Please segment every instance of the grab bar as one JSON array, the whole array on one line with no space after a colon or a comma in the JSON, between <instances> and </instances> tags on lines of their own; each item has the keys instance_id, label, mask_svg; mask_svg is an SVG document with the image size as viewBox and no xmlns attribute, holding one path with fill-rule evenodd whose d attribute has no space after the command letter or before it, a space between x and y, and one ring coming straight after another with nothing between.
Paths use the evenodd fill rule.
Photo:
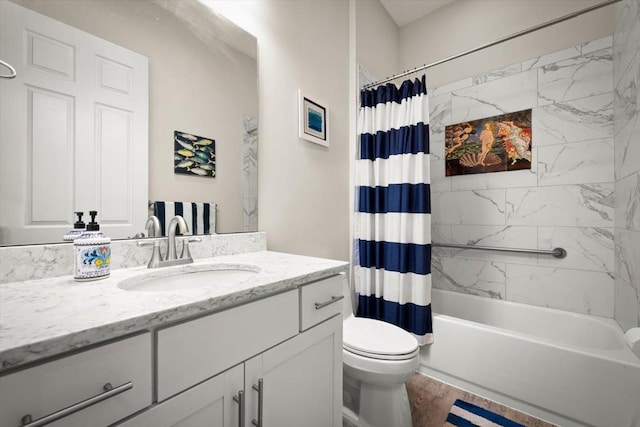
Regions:
<instances>
[{"instance_id":1,"label":"grab bar","mask_svg":"<svg viewBox=\"0 0 640 427\"><path fill-rule=\"evenodd\" d=\"M16 70L8 63L4 61L0 60L0 65L3 65L9 69L11 74L6 75L2 74L1 73L0 78L4 78L11 79L15 78L17 75Z\"/></svg>"},{"instance_id":2,"label":"grab bar","mask_svg":"<svg viewBox=\"0 0 640 427\"><path fill-rule=\"evenodd\" d=\"M510 248L479 246L468 245L454 244L436 243L432 243L432 247L443 247L463 249L468 249L485 250L507 252L524 253L546 255L551 255L557 258L564 258L567 256L567 252L564 248L557 247L551 250L536 250L532 249Z\"/></svg>"}]
</instances>

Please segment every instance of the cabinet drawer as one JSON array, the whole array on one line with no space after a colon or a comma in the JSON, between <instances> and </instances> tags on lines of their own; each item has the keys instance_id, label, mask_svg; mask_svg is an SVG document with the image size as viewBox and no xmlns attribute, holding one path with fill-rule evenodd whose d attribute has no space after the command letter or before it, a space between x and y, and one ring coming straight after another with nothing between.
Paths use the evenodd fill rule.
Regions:
<instances>
[{"instance_id":1,"label":"cabinet drawer","mask_svg":"<svg viewBox=\"0 0 640 427\"><path fill-rule=\"evenodd\" d=\"M300 331L303 331L328 318L342 312L343 296L342 288L344 279L346 281L345 275L338 275L300 287Z\"/></svg>"},{"instance_id":2,"label":"cabinet drawer","mask_svg":"<svg viewBox=\"0 0 640 427\"><path fill-rule=\"evenodd\" d=\"M158 331L157 344L157 355L158 401L162 401L255 355L297 334L298 330L298 298L297 289L287 292Z\"/></svg>"},{"instance_id":3,"label":"cabinet drawer","mask_svg":"<svg viewBox=\"0 0 640 427\"><path fill-rule=\"evenodd\" d=\"M140 335L79 353L0 377L0 424L4 427L20 427L23 416L30 415L33 421L52 414L96 396L99 402L64 417L59 420L47 425L51 426L80 427L93 426L100 427L109 425L152 404L151 359L152 353L150 332ZM103 387L108 383L116 390L127 390L107 398Z\"/></svg>"}]
</instances>

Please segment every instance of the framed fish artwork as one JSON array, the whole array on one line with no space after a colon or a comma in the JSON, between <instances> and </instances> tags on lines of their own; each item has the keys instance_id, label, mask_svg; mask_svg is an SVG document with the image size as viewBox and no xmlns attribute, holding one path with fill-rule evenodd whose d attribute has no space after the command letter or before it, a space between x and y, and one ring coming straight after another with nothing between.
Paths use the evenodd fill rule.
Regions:
<instances>
[{"instance_id":1,"label":"framed fish artwork","mask_svg":"<svg viewBox=\"0 0 640 427\"><path fill-rule=\"evenodd\" d=\"M532 109L524 110L446 126L445 133L446 176L461 175L531 169L532 155L532 128L531 123Z\"/></svg>"},{"instance_id":2,"label":"framed fish artwork","mask_svg":"<svg viewBox=\"0 0 640 427\"><path fill-rule=\"evenodd\" d=\"M215 139L202 137L179 131L174 131L174 172L178 174L183 174L206 177L216 177Z\"/></svg>"}]
</instances>

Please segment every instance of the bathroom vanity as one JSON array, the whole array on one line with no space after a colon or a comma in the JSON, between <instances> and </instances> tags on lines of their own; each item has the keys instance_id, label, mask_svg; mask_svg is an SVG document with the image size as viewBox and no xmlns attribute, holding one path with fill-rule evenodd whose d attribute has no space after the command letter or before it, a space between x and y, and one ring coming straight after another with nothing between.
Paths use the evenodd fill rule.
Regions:
<instances>
[{"instance_id":1,"label":"bathroom vanity","mask_svg":"<svg viewBox=\"0 0 640 427\"><path fill-rule=\"evenodd\" d=\"M348 263L264 251L199 260L188 266L149 270L139 267L114 271L109 279L81 284L67 277L0 284L0 425L10 427L40 425L37 421L52 414L65 415L48 425L65 426L238 426L340 426L342 422L342 318L341 314L342 276ZM145 280L172 276L189 281L189 274L214 268L245 269L249 265L256 273L232 283L222 279L214 286L159 290L133 286Z\"/></svg>"}]
</instances>

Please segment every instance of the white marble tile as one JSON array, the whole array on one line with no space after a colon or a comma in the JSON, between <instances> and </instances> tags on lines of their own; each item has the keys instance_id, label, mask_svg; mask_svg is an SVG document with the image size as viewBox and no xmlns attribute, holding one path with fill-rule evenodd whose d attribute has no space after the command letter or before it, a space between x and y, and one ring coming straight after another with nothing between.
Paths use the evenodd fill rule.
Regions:
<instances>
[{"instance_id":1,"label":"white marble tile","mask_svg":"<svg viewBox=\"0 0 640 427\"><path fill-rule=\"evenodd\" d=\"M640 297L638 292L628 283L618 278L615 280L615 319L624 331L640 325Z\"/></svg>"},{"instance_id":2,"label":"white marble tile","mask_svg":"<svg viewBox=\"0 0 640 427\"><path fill-rule=\"evenodd\" d=\"M637 292L640 292L640 232L620 229L615 229L615 241L616 247L615 252L616 272L616 276L630 284L635 288Z\"/></svg>"},{"instance_id":3,"label":"white marble tile","mask_svg":"<svg viewBox=\"0 0 640 427\"><path fill-rule=\"evenodd\" d=\"M538 232L537 227L527 226L484 226L452 225L452 243L466 245L511 248L537 249ZM472 259L499 262L537 265L538 256L530 254L466 249L452 249L452 256L456 258Z\"/></svg>"},{"instance_id":4,"label":"white marble tile","mask_svg":"<svg viewBox=\"0 0 640 427\"><path fill-rule=\"evenodd\" d=\"M452 115L451 119L453 123L459 123L468 120L473 120L536 107L537 103L537 72L532 70L482 84L455 91L452 95Z\"/></svg>"},{"instance_id":5,"label":"white marble tile","mask_svg":"<svg viewBox=\"0 0 640 427\"><path fill-rule=\"evenodd\" d=\"M597 95L613 91L612 69L613 65L611 47L579 57L557 62L538 68L538 105L540 106Z\"/></svg>"},{"instance_id":6,"label":"white marble tile","mask_svg":"<svg viewBox=\"0 0 640 427\"><path fill-rule=\"evenodd\" d=\"M459 175L450 177L453 191L474 190L489 189L506 188L529 187L536 186L538 178L537 175L537 149L532 148L532 156L531 169L526 169L514 171L465 175Z\"/></svg>"},{"instance_id":7,"label":"white marble tile","mask_svg":"<svg viewBox=\"0 0 640 427\"><path fill-rule=\"evenodd\" d=\"M619 133L628 125L629 121L635 121L640 112L639 105L640 68L640 55L635 55L631 65L622 76L615 87L614 98L614 111L615 117L614 132L615 136L624 137Z\"/></svg>"},{"instance_id":8,"label":"white marble tile","mask_svg":"<svg viewBox=\"0 0 640 427\"><path fill-rule=\"evenodd\" d=\"M613 137L613 93L608 93L591 97L535 108L532 114L532 137L534 146L539 147L555 144Z\"/></svg>"},{"instance_id":9,"label":"white marble tile","mask_svg":"<svg viewBox=\"0 0 640 427\"><path fill-rule=\"evenodd\" d=\"M522 72L522 63L518 63L507 66L503 68L480 74L472 77L472 81L474 85L485 83L494 80L499 79Z\"/></svg>"},{"instance_id":10,"label":"white marble tile","mask_svg":"<svg viewBox=\"0 0 640 427\"><path fill-rule=\"evenodd\" d=\"M608 317L613 317L614 295L614 281L607 273L543 267L509 264L507 268L507 276L506 300L594 315Z\"/></svg>"},{"instance_id":11,"label":"white marble tile","mask_svg":"<svg viewBox=\"0 0 640 427\"><path fill-rule=\"evenodd\" d=\"M613 227L614 214L613 207L613 184L570 185L515 189L506 189L506 195L507 225L569 226L600 227Z\"/></svg>"},{"instance_id":12,"label":"white marble tile","mask_svg":"<svg viewBox=\"0 0 640 427\"><path fill-rule=\"evenodd\" d=\"M614 83L617 83L621 75L628 69L633 57L638 51L640 44L640 7L636 0L631 0L623 2L623 9L614 34L614 61L618 64L614 68Z\"/></svg>"},{"instance_id":13,"label":"white marble tile","mask_svg":"<svg viewBox=\"0 0 640 427\"><path fill-rule=\"evenodd\" d=\"M505 293L505 265L501 263L459 259L443 258L432 262L432 283L435 288L448 290L500 299L504 299Z\"/></svg>"},{"instance_id":14,"label":"white marble tile","mask_svg":"<svg viewBox=\"0 0 640 427\"><path fill-rule=\"evenodd\" d=\"M640 231L640 173L635 173L615 183L615 223L617 228L636 231Z\"/></svg>"},{"instance_id":15,"label":"white marble tile","mask_svg":"<svg viewBox=\"0 0 640 427\"><path fill-rule=\"evenodd\" d=\"M446 125L450 124L451 118L451 93L446 93L439 96L428 96L429 110L429 122L430 130L435 133L443 133Z\"/></svg>"},{"instance_id":16,"label":"white marble tile","mask_svg":"<svg viewBox=\"0 0 640 427\"><path fill-rule=\"evenodd\" d=\"M523 71L529 70L549 64L563 60L579 56L581 55L581 50L580 46L574 46L558 51L536 58L529 60L523 61L522 66Z\"/></svg>"},{"instance_id":17,"label":"white marble tile","mask_svg":"<svg viewBox=\"0 0 640 427\"><path fill-rule=\"evenodd\" d=\"M451 178L445 176L445 160L433 160L430 162L431 176L430 174L431 184L431 192L440 192L451 191Z\"/></svg>"},{"instance_id":18,"label":"white marble tile","mask_svg":"<svg viewBox=\"0 0 640 427\"><path fill-rule=\"evenodd\" d=\"M442 225L432 224L431 230L432 234L432 243L449 243L452 241L451 234L451 225ZM451 257L451 248L438 247L434 246L432 249L432 256L436 258Z\"/></svg>"},{"instance_id":19,"label":"white marble tile","mask_svg":"<svg viewBox=\"0 0 640 427\"><path fill-rule=\"evenodd\" d=\"M432 219L435 224L458 224L481 225L505 225L505 190L478 190L476 191L468 191L437 193L433 195L432 202Z\"/></svg>"},{"instance_id":20,"label":"white marble tile","mask_svg":"<svg viewBox=\"0 0 640 427\"><path fill-rule=\"evenodd\" d=\"M448 93L464 88L474 85L471 77L468 78L464 79L434 88L428 90L428 96L438 96L443 94Z\"/></svg>"},{"instance_id":21,"label":"white marble tile","mask_svg":"<svg viewBox=\"0 0 640 427\"><path fill-rule=\"evenodd\" d=\"M567 256L561 259L550 256L539 256L539 266L556 267L580 270L605 272L613 278L615 266L614 255L614 233L613 228L567 227L539 227L539 234L538 249L550 250L559 246L567 251Z\"/></svg>"},{"instance_id":22,"label":"white marble tile","mask_svg":"<svg viewBox=\"0 0 640 427\"><path fill-rule=\"evenodd\" d=\"M444 132L436 133L430 132L429 147L431 157L431 161L436 161L436 160L444 162L445 160L445 141Z\"/></svg>"},{"instance_id":23,"label":"white marble tile","mask_svg":"<svg viewBox=\"0 0 640 427\"><path fill-rule=\"evenodd\" d=\"M613 35L607 36L585 43L581 47L581 51L582 55L608 48L612 48L613 44Z\"/></svg>"},{"instance_id":24,"label":"white marble tile","mask_svg":"<svg viewBox=\"0 0 640 427\"><path fill-rule=\"evenodd\" d=\"M604 139L548 146L538 148L538 185L542 186L553 185L614 182L614 143L613 138Z\"/></svg>"}]
</instances>

